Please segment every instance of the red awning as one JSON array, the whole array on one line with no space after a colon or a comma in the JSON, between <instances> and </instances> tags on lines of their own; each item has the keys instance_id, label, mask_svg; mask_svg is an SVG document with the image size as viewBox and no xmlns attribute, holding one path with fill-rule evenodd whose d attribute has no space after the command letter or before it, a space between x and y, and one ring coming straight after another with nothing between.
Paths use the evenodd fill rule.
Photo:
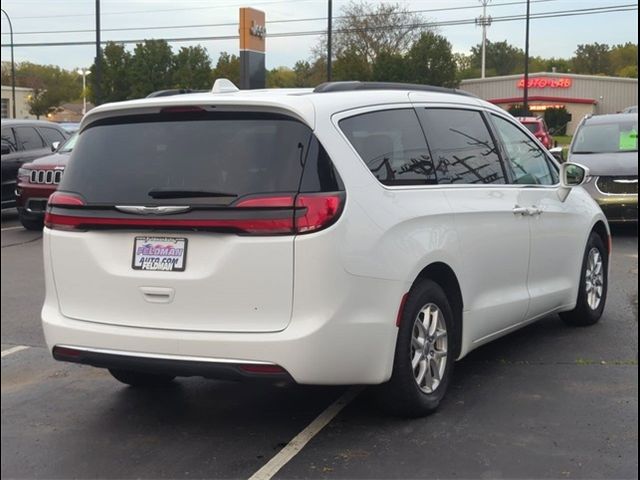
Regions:
<instances>
[{"instance_id":1,"label":"red awning","mask_svg":"<svg viewBox=\"0 0 640 480\"><path fill-rule=\"evenodd\" d=\"M527 98L529 102L534 101L542 101L546 102L563 103L590 104L597 104L597 100L593 99L577 98L562 97L546 96L531 96ZM503 98L493 99L487 100L490 102L495 104L516 103L521 103L525 100L523 97L514 97L510 98Z\"/></svg>"}]
</instances>

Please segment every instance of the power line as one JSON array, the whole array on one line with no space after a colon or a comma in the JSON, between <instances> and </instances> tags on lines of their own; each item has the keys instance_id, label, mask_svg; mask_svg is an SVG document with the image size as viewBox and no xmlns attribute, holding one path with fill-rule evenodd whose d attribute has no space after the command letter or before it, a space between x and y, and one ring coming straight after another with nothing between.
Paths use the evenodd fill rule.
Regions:
<instances>
[{"instance_id":1,"label":"power line","mask_svg":"<svg viewBox=\"0 0 640 480\"><path fill-rule=\"evenodd\" d=\"M215 27L238 26L237 22L228 22L226 23L202 24L163 26L132 27L112 28L103 28L102 32L132 31L141 30L185 29L186 28L208 28ZM79 29L77 30L59 30L37 31L15 32L14 35L60 34L79 33L93 33L94 29ZM479 8L479 5L467 5L469 6L449 7L416 10L407 12L413 14L443 12L449 11L466 10L473 8ZM327 17L314 17L310 18L286 19L266 21L267 24L293 23L321 21L326 21ZM526 4L526 1L511 1L510 2L498 3L492 5L498 7ZM360 17L371 17L380 16L381 14L370 13L358 16ZM534 3L543 3L559 1L560 0L534 0ZM334 21L348 17L344 16L333 16ZM400 15L405 12L394 12L389 15ZM20 18L29 18L27 17L17 17Z\"/></svg>"},{"instance_id":2,"label":"power line","mask_svg":"<svg viewBox=\"0 0 640 480\"><path fill-rule=\"evenodd\" d=\"M638 10L638 4L628 4L606 7L598 7L581 9L558 11L542 12L530 15L530 19L541 19L567 17L631 11ZM423 28L432 28L475 24L475 18L436 22L430 22L408 25L390 25L360 29L336 29L333 33L348 33L362 31L372 31L384 29L392 29L412 27ZM232 40L238 39L240 35L232 35L206 36L188 37L168 38L162 39L170 43L202 41ZM27 43L14 44L14 47L32 47L77 46L94 45L94 41L77 41L71 42ZM325 35L326 29L305 31L273 33L269 34L269 38L278 38ZM509 16L494 17L492 22L507 22L524 20L526 15L513 15ZM147 39L128 39L124 40L106 40L101 43L134 44L143 42ZM2 44L1 47L9 47L11 44Z\"/></svg>"}]
</instances>

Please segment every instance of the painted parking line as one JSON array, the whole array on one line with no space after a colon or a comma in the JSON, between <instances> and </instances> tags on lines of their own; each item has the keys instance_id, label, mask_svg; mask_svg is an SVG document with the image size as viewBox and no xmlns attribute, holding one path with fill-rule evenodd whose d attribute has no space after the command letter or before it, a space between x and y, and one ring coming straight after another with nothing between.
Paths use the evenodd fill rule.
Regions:
<instances>
[{"instance_id":1,"label":"painted parking line","mask_svg":"<svg viewBox=\"0 0 640 480\"><path fill-rule=\"evenodd\" d=\"M11 226L13 227L9 227L1 228L0 231L8 231L13 230L24 229L24 227L20 226Z\"/></svg>"},{"instance_id":2,"label":"painted parking line","mask_svg":"<svg viewBox=\"0 0 640 480\"><path fill-rule=\"evenodd\" d=\"M25 346L19 345L3 350L1 353L1 358L3 358L14 353L16 353L30 348L29 346Z\"/></svg>"},{"instance_id":3,"label":"painted parking line","mask_svg":"<svg viewBox=\"0 0 640 480\"><path fill-rule=\"evenodd\" d=\"M262 467L248 479L250 480L269 480L296 455L301 451L308 442L312 439L347 405L362 391L363 387L353 387L348 390L325 410L303 430L297 435L281 450Z\"/></svg>"}]
</instances>

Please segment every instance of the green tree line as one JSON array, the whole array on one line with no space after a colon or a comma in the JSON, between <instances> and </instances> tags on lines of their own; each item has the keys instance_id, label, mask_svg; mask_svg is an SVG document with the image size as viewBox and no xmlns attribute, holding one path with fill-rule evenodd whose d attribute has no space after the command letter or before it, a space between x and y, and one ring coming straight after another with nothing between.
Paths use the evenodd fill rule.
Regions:
<instances>
[{"instance_id":1,"label":"green tree line","mask_svg":"<svg viewBox=\"0 0 640 480\"><path fill-rule=\"evenodd\" d=\"M423 17L399 4L372 4L363 1L347 3L336 20L333 42L333 80L392 81L455 87L463 79L480 77L481 45L474 46L468 54L454 53L448 40L436 30L428 27ZM226 78L239 85L240 63L238 55L221 52L214 66L205 47L199 46L182 47L175 52L165 40L146 40L129 51L123 44L107 43L102 52L102 70L99 88L101 103L144 97L154 91L173 88L210 89L215 78ZM552 71L567 73L637 77L638 44L609 45L594 43L578 46L573 57L567 59L531 57L529 72ZM30 101L32 114L43 115L61 103L79 100L82 96L82 82L79 74L53 66L21 62L16 67L16 85L34 88L34 93ZM310 59L297 61L292 68L282 66L266 71L267 87L311 87L326 81L326 38L321 38L313 49ZM488 41L486 45L486 76L521 74L524 69L524 51L506 41ZM95 103L97 87L95 73L88 76L88 99ZM2 61L2 85L10 85L10 64ZM95 64L90 69L95 72Z\"/></svg>"}]
</instances>

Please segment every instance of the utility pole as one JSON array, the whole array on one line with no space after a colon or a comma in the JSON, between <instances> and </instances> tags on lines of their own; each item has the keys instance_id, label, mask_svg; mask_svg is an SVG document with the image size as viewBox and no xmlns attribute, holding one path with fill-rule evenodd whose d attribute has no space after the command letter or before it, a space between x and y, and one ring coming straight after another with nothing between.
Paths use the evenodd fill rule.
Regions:
<instances>
[{"instance_id":1,"label":"utility pole","mask_svg":"<svg viewBox=\"0 0 640 480\"><path fill-rule=\"evenodd\" d=\"M15 76L14 48L13 32L12 23L9 16L5 10L1 9L2 13L6 16L9 24L10 34L10 49L11 65L12 87L12 118L15 119L16 117L16 102L15 87L16 87Z\"/></svg>"},{"instance_id":2,"label":"utility pole","mask_svg":"<svg viewBox=\"0 0 640 480\"><path fill-rule=\"evenodd\" d=\"M94 74L95 82L94 81L95 88L94 90L95 104L99 106L101 99L101 91L100 87L101 83L101 64L102 60L101 49L101 43L100 10L100 0L96 0L96 8L95 6L96 14L96 49L95 70Z\"/></svg>"},{"instance_id":3,"label":"utility pole","mask_svg":"<svg viewBox=\"0 0 640 480\"><path fill-rule=\"evenodd\" d=\"M525 44L525 54L524 77L523 103L524 117L529 115L528 88L529 70L529 35L530 13L530 0L527 0L526 7L526 21Z\"/></svg>"},{"instance_id":4,"label":"utility pole","mask_svg":"<svg viewBox=\"0 0 640 480\"><path fill-rule=\"evenodd\" d=\"M483 7L483 11L482 16L478 17L475 22L477 26L482 26L482 40L481 57L482 61L481 66L481 78L485 78L486 64L486 33L487 27L491 25L492 21L491 16L487 16L486 13L487 5L492 0L479 0Z\"/></svg>"},{"instance_id":5,"label":"utility pole","mask_svg":"<svg viewBox=\"0 0 640 480\"><path fill-rule=\"evenodd\" d=\"M328 0L328 14L327 37L327 81L332 81L332 0Z\"/></svg>"}]
</instances>

